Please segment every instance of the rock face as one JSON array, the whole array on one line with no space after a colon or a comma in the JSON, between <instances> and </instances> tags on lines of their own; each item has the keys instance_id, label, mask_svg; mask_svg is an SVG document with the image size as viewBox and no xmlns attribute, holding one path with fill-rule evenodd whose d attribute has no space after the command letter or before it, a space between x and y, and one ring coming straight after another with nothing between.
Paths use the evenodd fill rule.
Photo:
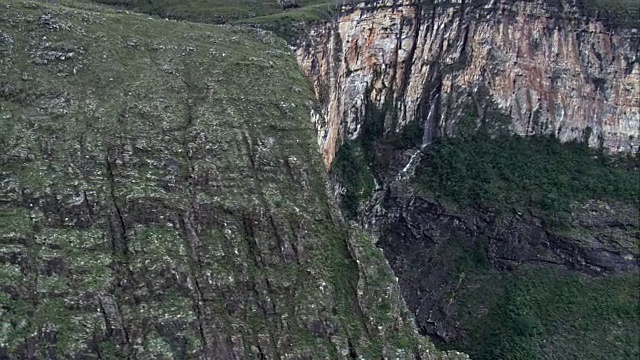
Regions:
<instances>
[{"instance_id":1,"label":"rock face","mask_svg":"<svg viewBox=\"0 0 640 360\"><path fill-rule=\"evenodd\" d=\"M480 122L493 120L492 111L498 109L511 119L500 124L507 131L521 135L554 134L562 140L587 139L591 146L601 146L613 152L636 152L639 146L640 116L640 36L637 29L612 27L584 15L580 3L568 0L542 1L487 0L483 1L444 1L378 0L343 6L341 15L332 23L315 26L297 50L298 61L313 80L316 92L323 106L316 123L325 164L329 166L339 145L345 140L359 136L369 106L385 112L384 130L388 132L398 131L411 121L419 121L424 131L424 143L430 142L434 137L455 135L459 126L459 116L472 107L480 116Z\"/></svg>"},{"instance_id":2,"label":"rock face","mask_svg":"<svg viewBox=\"0 0 640 360\"><path fill-rule=\"evenodd\" d=\"M167 21L109 10L91 11L42 4L1 1L0 12L0 359L228 359L467 358L458 354L442 354L417 333L387 263L368 237L344 224L326 194L326 177L315 143L315 131L308 122L313 96L286 43L265 32Z\"/></svg>"},{"instance_id":3,"label":"rock face","mask_svg":"<svg viewBox=\"0 0 640 360\"><path fill-rule=\"evenodd\" d=\"M526 267L542 267L584 274L591 277L639 272L640 256L637 245L640 241L640 215L636 207L626 204L591 201L575 209L568 226L571 231L561 231L547 225L531 212L521 213L515 210L506 212L488 207L453 210L433 199L420 194L405 182L395 182L379 195L375 205L378 211L370 211L364 221L366 227L375 231L385 255L399 280L405 301L415 315L421 332L443 342L457 341L464 335L465 325L461 324L470 311L479 311L480 305L466 303L452 295L462 288L484 286L460 273L456 259L462 254L466 256L481 256L489 267L497 270L494 275Z\"/></svg>"}]
</instances>

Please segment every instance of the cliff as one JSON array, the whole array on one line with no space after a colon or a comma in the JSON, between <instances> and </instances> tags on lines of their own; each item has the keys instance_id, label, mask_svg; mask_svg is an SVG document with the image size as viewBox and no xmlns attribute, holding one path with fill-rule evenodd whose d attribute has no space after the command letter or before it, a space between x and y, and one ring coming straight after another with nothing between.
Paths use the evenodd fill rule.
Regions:
<instances>
[{"instance_id":1,"label":"cliff","mask_svg":"<svg viewBox=\"0 0 640 360\"><path fill-rule=\"evenodd\" d=\"M613 152L636 152L640 145L640 34L634 21L621 28L588 14L580 1L517 1L507 0L468 1L462 0L444 1L378 0L345 4L334 22L314 25L298 46L297 57L306 74L313 79L315 91L322 104L316 123L325 164L330 165L340 144L361 134L370 107L382 111L384 133L397 132L414 120L423 128L423 144L437 137L457 135L463 126L478 127L486 123L500 130L521 135L553 134L563 141L586 139L591 146L604 148ZM462 125L460 119L469 110L478 114L478 122Z\"/></svg>"},{"instance_id":2,"label":"cliff","mask_svg":"<svg viewBox=\"0 0 640 360\"><path fill-rule=\"evenodd\" d=\"M234 359L467 358L461 355L439 353L417 332L382 254L360 230L349 228L341 219L326 192L326 175L317 151L315 131L309 122L309 107L314 104L313 93L285 42L264 31L178 22L68 2L68 7L29 2L1 1L0 14L0 359Z\"/></svg>"}]
</instances>

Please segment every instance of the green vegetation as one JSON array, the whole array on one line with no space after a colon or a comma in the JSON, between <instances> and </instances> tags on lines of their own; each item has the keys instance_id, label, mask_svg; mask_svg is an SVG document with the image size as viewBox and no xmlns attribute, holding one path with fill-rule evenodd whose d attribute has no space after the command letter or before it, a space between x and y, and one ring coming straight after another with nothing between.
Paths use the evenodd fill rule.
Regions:
<instances>
[{"instance_id":1,"label":"green vegetation","mask_svg":"<svg viewBox=\"0 0 640 360\"><path fill-rule=\"evenodd\" d=\"M353 140L349 140L338 149L336 156L331 166L331 171L337 175L344 183L347 192L343 198L343 209L346 213L347 217L352 218L356 217L358 207L362 200L369 200L375 188L375 181L372 169L377 168L379 159L376 153L376 146L383 140L385 116L395 117L394 109L392 103L392 94L389 93L382 109L378 109L373 102L367 101L365 108L365 118L361 126L359 138ZM395 142L404 141L404 137L412 139L409 135L399 137Z\"/></svg>"},{"instance_id":2,"label":"green vegetation","mask_svg":"<svg viewBox=\"0 0 640 360\"><path fill-rule=\"evenodd\" d=\"M351 141L344 144L340 147L332 164L332 171L343 181L346 191L343 201L343 208L348 218L356 218L358 207L362 200L369 200L375 188L375 182L373 177L369 168L369 163L361 146L358 141Z\"/></svg>"},{"instance_id":3,"label":"green vegetation","mask_svg":"<svg viewBox=\"0 0 640 360\"><path fill-rule=\"evenodd\" d=\"M219 23L226 23L236 21L250 22L254 18L256 24L269 25L269 30L273 30L290 35L295 28L294 24L299 21L311 21L324 18L334 10L337 3L356 2L352 0L300 0L301 8L290 9L286 11L282 10L275 0L78 0L76 1L94 2L174 19L180 19L198 22ZM597 16L611 25L625 27L640 27L640 2L633 0L582 0L578 5L588 16ZM418 2L424 7L430 7L435 6L433 0L422 0ZM482 0L478 5L484 4L487 0Z\"/></svg>"},{"instance_id":4,"label":"green vegetation","mask_svg":"<svg viewBox=\"0 0 640 360\"><path fill-rule=\"evenodd\" d=\"M419 147L421 144L424 130L423 129L418 121L411 121L404 126L400 131L391 135L390 139L390 143L395 149L400 150L404 150Z\"/></svg>"},{"instance_id":5,"label":"green vegetation","mask_svg":"<svg viewBox=\"0 0 640 360\"><path fill-rule=\"evenodd\" d=\"M305 28L307 23L329 19L334 14L339 3L358 2L350 0L300 0L301 7L284 10L277 4L277 0L121 0L75 0L79 2L91 2L109 5L138 12L155 15L166 18L218 24L229 23L250 25L272 31L290 42L305 34ZM585 0L580 7L589 16L596 16L614 26L631 27L640 27L640 20L637 16L640 12L640 4L634 0ZM433 0L420 1L423 7L434 7ZM66 4L71 0L60 0Z\"/></svg>"},{"instance_id":6,"label":"green vegetation","mask_svg":"<svg viewBox=\"0 0 640 360\"><path fill-rule=\"evenodd\" d=\"M459 301L468 307L463 324L467 335L460 341L446 346L467 352L473 359L483 360L504 359L522 360L555 358L560 359L634 359L640 356L639 340L640 328L640 317L637 290L640 286L639 275L612 276L595 279L557 269L543 268L522 268L510 273L500 273L478 266L468 272L457 295Z\"/></svg>"},{"instance_id":7,"label":"green vegetation","mask_svg":"<svg viewBox=\"0 0 640 360\"><path fill-rule=\"evenodd\" d=\"M471 137L443 139L428 149L416 172L419 187L429 193L464 206L486 204L501 207L509 206L524 209L537 209L542 211L549 220L559 220L571 211L571 206L574 202L591 199L616 199L624 201L636 201L640 198L638 160L612 158L589 148L583 143L572 142L563 144L553 137L541 136L532 137L502 136L491 138L482 132Z\"/></svg>"},{"instance_id":8,"label":"green vegetation","mask_svg":"<svg viewBox=\"0 0 640 360\"><path fill-rule=\"evenodd\" d=\"M328 19L335 13L336 8L333 2L327 2L294 9L269 15L250 18L235 21L236 24L246 24L256 26L267 30L272 31L282 37L289 42L305 35L305 24Z\"/></svg>"},{"instance_id":9,"label":"green vegetation","mask_svg":"<svg viewBox=\"0 0 640 360\"><path fill-rule=\"evenodd\" d=\"M640 2L636 0L582 0L582 6L586 11L588 15L594 16L597 14L600 19L605 20L611 25L623 27L640 27Z\"/></svg>"},{"instance_id":10,"label":"green vegetation","mask_svg":"<svg viewBox=\"0 0 640 360\"><path fill-rule=\"evenodd\" d=\"M442 346L466 352L474 359L625 359L636 358L640 355L639 342L640 320L638 292L640 281L638 274L616 275L594 278L558 267L523 265L512 271L499 271L493 268L488 258L489 243L487 235L480 235L472 248L453 238L437 257L451 261L453 267L450 282L459 284L451 299L461 308L459 320L465 335L454 342ZM557 138L546 136L523 137L501 135L491 138L484 129L472 135L468 128L456 138L442 139L427 149L416 172L416 181L419 188L449 204L465 207L489 206L500 209L515 208L523 212L540 213L551 228L569 228L572 223L563 221L576 211L571 205L593 199L618 201L637 206L640 199L639 159L630 155L622 157L609 156L580 142L561 143Z\"/></svg>"},{"instance_id":11,"label":"green vegetation","mask_svg":"<svg viewBox=\"0 0 640 360\"><path fill-rule=\"evenodd\" d=\"M78 4L101 4L164 18L202 23L247 25L271 31L288 41L292 41L304 35L307 24L331 18L336 11L336 0L300 0L300 7L283 10L278 4L276 0L191 0L187 1L177 0L58 0L63 4L70 6L78 6Z\"/></svg>"},{"instance_id":12,"label":"green vegetation","mask_svg":"<svg viewBox=\"0 0 640 360\"><path fill-rule=\"evenodd\" d=\"M277 0L193 0L189 1L179 0L92 0L95 2L168 18L198 22L221 24L225 23L250 25L272 31L287 40L292 41L305 33L305 24L330 18L334 13L336 6L335 0L300 0L300 7L284 10L278 5Z\"/></svg>"}]
</instances>

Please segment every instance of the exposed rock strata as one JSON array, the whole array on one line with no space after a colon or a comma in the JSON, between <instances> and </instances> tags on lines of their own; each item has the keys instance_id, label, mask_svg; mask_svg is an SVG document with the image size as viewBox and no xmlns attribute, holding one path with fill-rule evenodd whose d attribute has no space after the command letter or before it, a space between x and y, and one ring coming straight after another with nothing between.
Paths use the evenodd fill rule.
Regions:
<instances>
[{"instance_id":1,"label":"exposed rock strata","mask_svg":"<svg viewBox=\"0 0 640 360\"><path fill-rule=\"evenodd\" d=\"M637 152L640 145L640 36L637 29L616 27L584 15L579 2L531 0L445 1L376 0L345 5L334 22L315 26L297 48L297 59L311 80L323 108L314 117L325 164L329 168L340 145L348 140L367 137L368 121L383 121L385 135L403 131L410 122L419 122L423 131L422 145L442 136L457 136L466 127L490 126L495 131L522 135L553 134L563 141L587 140L590 146L616 152ZM444 341L456 340L462 333L458 304L449 302L449 296L460 283L452 277L456 252L471 253L481 247L494 271L511 270L520 266L539 265L594 276L638 272L640 231L637 209L624 204L590 202L576 205L568 233L546 226L533 209L525 213L473 207L455 211L417 192L409 180L422 155L417 149L401 152L380 141L374 147L376 161L368 169L376 179L376 193L361 202L357 220L377 238L398 279L404 296L423 333ZM334 178L334 191L341 199L342 179ZM476 117L478 122L470 124L463 121Z\"/></svg>"},{"instance_id":2,"label":"exposed rock strata","mask_svg":"<svg viewBox=\"0 0 640 360\"><path fill-rule=\"evenodd\" d=\"M487 122L493 120L487 110L495 105L512 119L502 125L510 132L523 135L543 133L556 135L563 141L587 138L591 146L601 146L611 151L636 152L640 144L640 36L637 29L611 28L596 20L583 16L575 2L566 0L551 2L541 0L531 1L492 0L484 1L442 1L378 0L345 5L335 22L314 26L297 51L298 61L313 80L316 93L324 107L316 123L325 164L329 166L340 143L360 135L368 102L386 111L385 131L397 131L410 121L420 121L424 130L424 142L429 142L433 137L455 135L460 114L471 105Z\"/></svg>"}]
</instances>

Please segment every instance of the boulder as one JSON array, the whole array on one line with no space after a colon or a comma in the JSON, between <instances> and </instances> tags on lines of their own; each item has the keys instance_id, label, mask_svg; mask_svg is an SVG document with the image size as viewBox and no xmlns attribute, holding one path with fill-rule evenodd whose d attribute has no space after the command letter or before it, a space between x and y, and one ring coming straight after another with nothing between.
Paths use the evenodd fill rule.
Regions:
<instances>
[{"instance_id":1,"label":"boulder","mask_svg":"<svg viewBox=\"0 0 640 360\"><path fill-rule=\"evenodd\" d=\"M278 4L284 9L296 8L300 7L300 1L298 0L278 0Z\"/></svg>"}]
</instances>

